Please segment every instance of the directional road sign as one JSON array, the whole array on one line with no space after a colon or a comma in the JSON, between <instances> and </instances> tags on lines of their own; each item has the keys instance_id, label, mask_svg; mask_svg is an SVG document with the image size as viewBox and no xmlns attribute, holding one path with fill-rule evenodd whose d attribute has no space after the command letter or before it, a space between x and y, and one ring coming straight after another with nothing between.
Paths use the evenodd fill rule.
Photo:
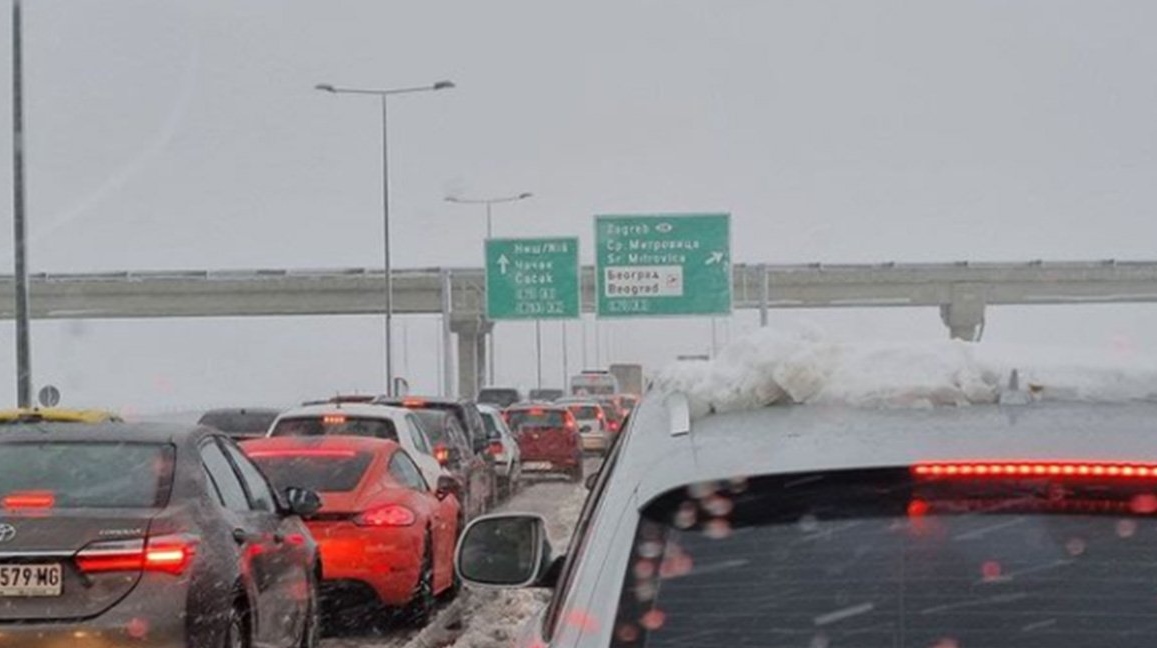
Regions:
<instances>
[{"instance_id":1,"label":"directional road sign","mask_svg":"<svg viewBox=\"0 0 1157 648\"><path fill-rule=\"evenodd\" d=\"M673 214L669 215L611 215L595 216L596 250L597 313L599 317L622 317L730 314L732 307L731 283L730 214Z\"/></svg>"},{"instance_id":2,"label":"directional road sign","mask_svg":"<svg viewBox=\"0 0 1157 648\"><path fill-rule=\"evenodd\" d=\"M544 238L540 239L487 239L486 244L486 276L487 318L495 320L524 319L522 320L579 318L580 296L579 287L578 238Z\"/></svg>"}]
</instances>

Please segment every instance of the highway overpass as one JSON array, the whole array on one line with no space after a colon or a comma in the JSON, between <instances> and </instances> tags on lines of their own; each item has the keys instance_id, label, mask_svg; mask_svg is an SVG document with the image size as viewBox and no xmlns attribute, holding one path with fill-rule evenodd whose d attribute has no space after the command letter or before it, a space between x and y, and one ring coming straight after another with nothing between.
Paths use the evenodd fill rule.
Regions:
<instances>
[{"instance_id":1,"label":"highway overpass","mask_svg":"<svg viewBox=\"0 0 1157 648\"><path fill-rule=\"evenodd\" d=\"M733 266L734 308L761 310L763 323L770 308L886 307L937 306L951 336L963 339L978 339L987 305L1156 302L1157 298L1157 262L1108 260L1089 262L953 263L939 264L737 264ZM30 275L30 315L35 319L59 319L379 314L383 312L384 272L380 269L357 269L115 272L74 274L41 273ZM458 393L473 394L480 381L487 348L483 341L493 324L485 319L485 278L481 268L431 268L394 270L394 313L441 313L448 350L452 333L458 335ZM13 318L14 282L11 276L0 278L0 317ZM594 269L589 266L582 268L583 311L594 311ZM447 353L447 377L454 375L452 354Z\"/></svg>"}]
</instances>

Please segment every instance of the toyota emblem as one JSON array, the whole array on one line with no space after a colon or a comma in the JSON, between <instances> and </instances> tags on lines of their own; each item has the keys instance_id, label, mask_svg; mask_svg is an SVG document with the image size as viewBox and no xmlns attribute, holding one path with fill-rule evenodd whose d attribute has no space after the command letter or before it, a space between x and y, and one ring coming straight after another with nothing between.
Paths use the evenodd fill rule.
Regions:
<instances>
[{"instance_id":1,"label":"toyota emblem","mask_svg":"<svg viewBox=\"0 0 1157 648\"><path fill-rule=\"evenodd\" d=\"M15 538L17 531L15 527L10 524L0 524L0 543L9 542Z\"/></svg>"}]
</instances>

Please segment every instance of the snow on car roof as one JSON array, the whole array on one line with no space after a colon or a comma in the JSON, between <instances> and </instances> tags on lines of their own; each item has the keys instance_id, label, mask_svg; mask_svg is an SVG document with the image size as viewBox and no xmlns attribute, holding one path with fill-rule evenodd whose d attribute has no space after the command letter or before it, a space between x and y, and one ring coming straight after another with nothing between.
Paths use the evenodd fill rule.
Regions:
<instances>
[{"instance_id":1,"label":"snow on car roof","mask_svg":"<svg viewBox=\"0 0 1157 648\"><path fill-rule=\"evenodd\" d=\"M1098 401L1157 400L1157 359L1130 352L1093 352L1068 349L1022 348L949 340L909 344L855 343L827 339L813 332L786 332L774 329L762 329L730 344L713 360L675 363L659 373L654 387L660 392L681 392L687 394L693 419L714 412L739 411L780 404L823 404L873 408L926 408L944 405L957 406L996 403L1015 369L1023 388L1032 390L1035 399Z\"/></svg>"}]
</instances>

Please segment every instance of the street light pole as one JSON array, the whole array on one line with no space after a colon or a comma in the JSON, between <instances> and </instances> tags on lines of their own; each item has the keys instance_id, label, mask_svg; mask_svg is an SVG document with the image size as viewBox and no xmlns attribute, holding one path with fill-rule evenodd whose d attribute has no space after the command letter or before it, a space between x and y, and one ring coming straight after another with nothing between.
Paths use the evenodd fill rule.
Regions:
<instances>
[{"instance_id":1,"label":"street light pole","mask_svg":"<svg viewBox=\"0 0 1157 648\"><path fill-rule=\"evenodd\" d=\"M492 217L492 208L493 204L516 202L530 198L534 195L528 191L516 195L501 197L476 199L447 196L444 201L459 204L484 204L486 209L486 240L493 238ZM495 382L495 369L496 361L494 328L487 334L488 342L488 384L493 386Z\"/></svg>"},{"instance_id":2,"label":"street light pole","mask_svg":"<svg viewBox=\"0 0 1157 648\"><path fill-rule=\"evenodd\" d=\"M24 152L22 61L22 21L20 0L12 0L12 38L13 161L13 195L15 302L17 393L17 405L21 408L32 407L32 379L30 349L30 334L25 215Z\"/></svg>"},{"instance_id":3,"label":"street light pole","mask_svg":"<svg viewBox=\"0 0 1157 648\"><path fill-rule=\"evenodd\" d=\"M388 149L388 119L387 98L393 95L451 89L456 86L450 81L439 81L429 86L383 89L349 88L336 87L330 84L317 84L315 89L335 94L355 94L376 96L380 98L382 118L383 241L384 245L383 263L384 267L385 291L384 299L385 321L384 341L385 345L385 375L387 397L395 395L392 344L393 294L389 202Z\"/></svg>"},{"instance_id":4,"label":"street light pole","mask_svg":"<svg viewBox=\"0 0 1157 648\"><path fill-rule=\"evenodd\" d=\"M382 149L383 243L383 256L385 291L384 308L385 312L384 321L384 336L386 383L386 393L389 397L394 395L393 350L392 341L393 293L393 280L392 276L389 198L388 153L388 112L386 95L382 94L380 98L382 117Z\"/></svg>"}]
</instances>

